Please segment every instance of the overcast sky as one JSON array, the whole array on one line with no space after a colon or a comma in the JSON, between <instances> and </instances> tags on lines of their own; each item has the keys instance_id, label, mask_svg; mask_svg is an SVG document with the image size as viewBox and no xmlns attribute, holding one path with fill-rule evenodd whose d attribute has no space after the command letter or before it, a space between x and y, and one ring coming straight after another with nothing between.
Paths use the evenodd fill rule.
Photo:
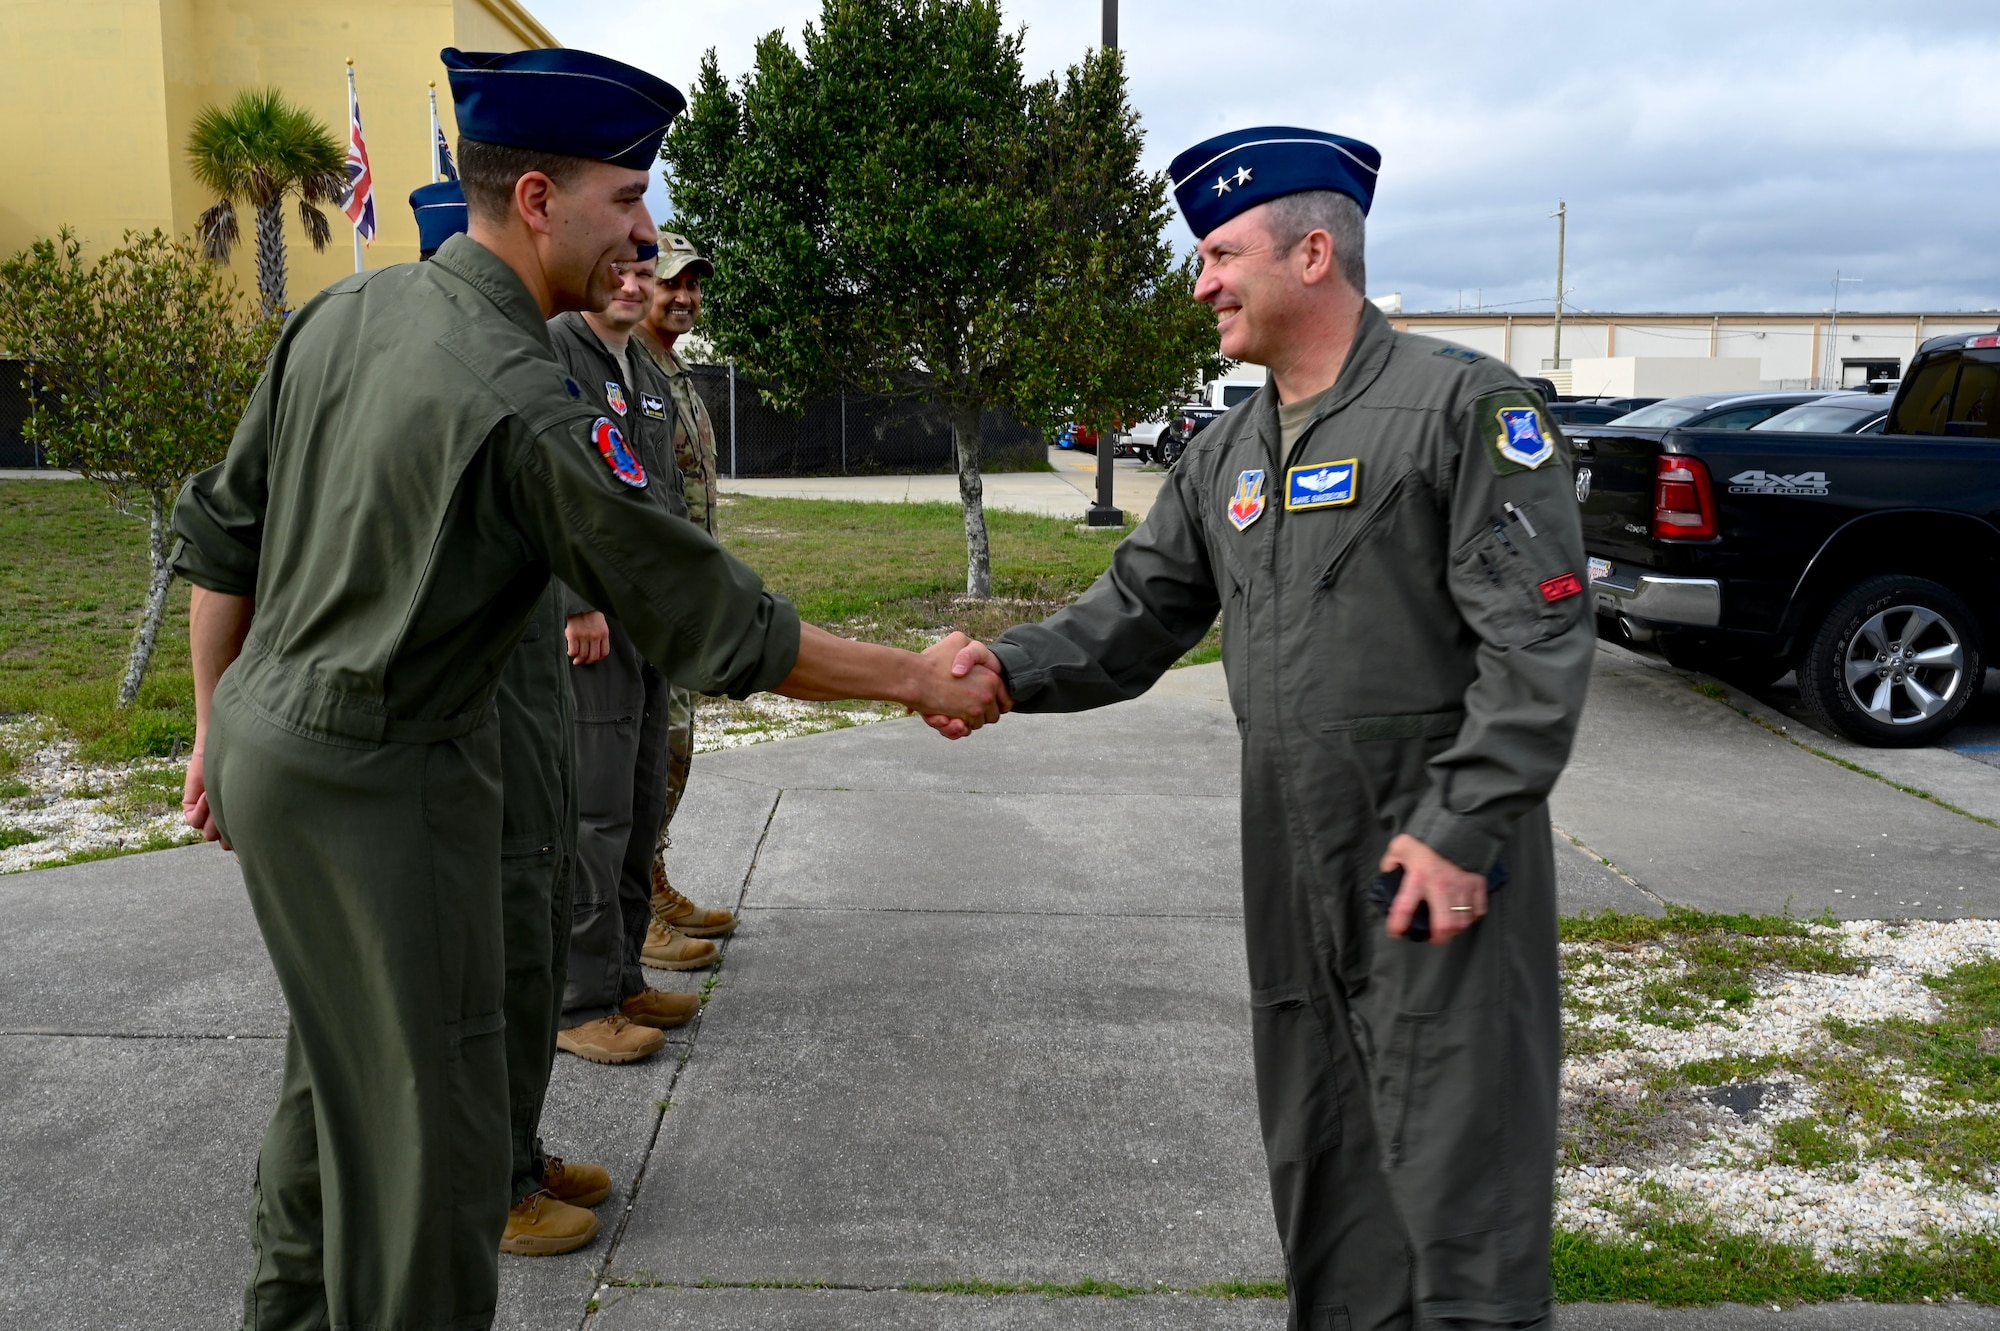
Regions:
<instances>
[{"instance_id":1,"label":"overcast sky","mask_svg":"<svg viewBox=\"0 0 2000 1331\"><path fill-rule=\"evenodd\" d=\"M2000 5L1991 0L1929 0L1928 4L1661 0L1641 5L1586 2L1407 4L1122 0L1120 36L1153 170L1207 135L1261 123L1329 129L1374 143L1385 157L1369 231L1370 295L1402 292L1407 310L1472 306L1546 311L1554 300L1557 200L1569 202L1567 299L1582 310L1825 310L1836 272L1863 280L1842 285L1843 310L1975 310L2000 308ZM686 89L709 46L732 78L747 71L757 36L781 28L793 42L820 5L772 0L529 0L561 42L629 59ZM1100 39L1099 6L1087 0L1008 0L1007 23L1024 28L1030 78L1067 65Z\"/></svg>"}]
</instances>

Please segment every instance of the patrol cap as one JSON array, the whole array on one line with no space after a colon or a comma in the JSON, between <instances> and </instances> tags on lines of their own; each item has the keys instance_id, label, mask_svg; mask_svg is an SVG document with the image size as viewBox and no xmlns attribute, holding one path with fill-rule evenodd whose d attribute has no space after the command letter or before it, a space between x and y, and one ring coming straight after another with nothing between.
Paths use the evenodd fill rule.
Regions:
<instances>
[{"instance_id":1,"label":"patrol cap","mask_svg":"<svg viewBox=\"0 0 2000 1331\"><path fill-rule=\"evenodd\" d=\"M442 51L461 135L481 142L596 160L644 170L656 160L669 122L686 106L684 97L675 87L642 70L586 51L556 48L511 52L467 52L448 47Z\"/></svg>"},{"instance_id":2,"label":"patrol cap","mask_svg":"<svg viewBox=\"0 0 2000 1331\"><path fill-rule=\"evenodd\" d=\"M1360 141L1319 131L1285 126L1264 126L1235 131L1206 140L1179 154L1168 167L1175 197L1197 240L1249 208L1289 194L1330 189L1355 199L1365 217L1371 204L1381 159L1378 150Z\"/></svg>"},{"instance_id":3,"label":"patrol cap","mask_svg":"<svg viewBox=\"0 0 2000 1331\"><path fill-rule=\"evenodd\" d=\"M461 185L456 179L421 186L410 193L409 200L418 226L420 251L427 254L438 249L447 239L468 229L468 213Z\"/></svg>"},{"instance_id":4,"label":"patrol cap","mask_svg":"<svg viewBox=\"0 0 2000 1331\"><path fill-rule=\"evenodd\" d=\"M669 279L690 268L697 268L695 276L699 278L713 277L715 271L712 263L704 257L686 236L662 230L661 235L661 258L657 272L660 279Z\"/></svg>"}]
</instances>

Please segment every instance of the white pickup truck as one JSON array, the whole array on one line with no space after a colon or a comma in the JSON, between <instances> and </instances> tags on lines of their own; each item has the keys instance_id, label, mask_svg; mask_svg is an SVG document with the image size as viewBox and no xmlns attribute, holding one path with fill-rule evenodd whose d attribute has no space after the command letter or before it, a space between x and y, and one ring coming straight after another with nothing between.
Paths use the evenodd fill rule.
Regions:
<instances>
[{"instance_id":1,"label":"white pickup truck","mask_svg":"<svg viewBox=\"0 0 2000 1331\"><path fill-rule=\"evenodd\" d=\"M1117 436L1117 454L1136 455L1143 461L1171 466L1193 435L1210 420L1252 396L1264 385L1263 371L1257 367L1237 367L1224 377L1204 384L1199 394L1189 399L1173 412L1142 423Z\"/></svg>"}]
</instances>

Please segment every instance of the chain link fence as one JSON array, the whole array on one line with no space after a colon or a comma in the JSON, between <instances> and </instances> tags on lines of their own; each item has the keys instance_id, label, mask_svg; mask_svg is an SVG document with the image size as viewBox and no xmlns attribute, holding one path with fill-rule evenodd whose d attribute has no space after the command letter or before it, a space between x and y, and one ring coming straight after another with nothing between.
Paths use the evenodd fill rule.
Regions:
<instances>
[{"instance_id":1,"label":"chain link fence","mask_svg":"<svg viewBox=\"0 0 2000 1331\"><path fill-rule=\"evenodd\" d=\"M0 360L0 468L30 468L43 466L38 449L25 439L24 434L29 415L29 396L26 384L27 363L16 360Z\"/></svg>"},{"instance_id":2,"label":"chain link fence","mask_svg":"<svg viewBox=\"0 0 2000 1331\"><path fill-rule=\"evenodd\" d=\"M719 472L728 477L772 477L949 473L957 469L950 425L940 404L876 396L849 396L811 401L795 416L769 409L759 394L761 384L723 365L695 364L688 368L715 429ZM982 471L1020 470L1045 459L1045 444L1039 432L1026 428L1005 411L988 411L982 419Z\"/></svg>"}]
</instances>

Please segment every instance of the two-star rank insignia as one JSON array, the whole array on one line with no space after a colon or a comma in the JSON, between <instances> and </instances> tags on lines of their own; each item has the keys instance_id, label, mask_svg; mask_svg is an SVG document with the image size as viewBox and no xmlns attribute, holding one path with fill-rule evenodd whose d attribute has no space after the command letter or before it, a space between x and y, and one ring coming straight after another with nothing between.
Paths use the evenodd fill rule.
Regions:
<instances>
[{"instance_id":1,"label":"two-star rank insignia","mask_svg":"<svg viewBox=\"0 0 2000 1331\"><path fill-rule=\"evenodd\" d=\"M1239 166L1233 175L1226 174L1218 176L1216 183L1212 187L1219 198L1236 187L1249 183L1252 178L1252 171L1249 167Z\"/></svg>"},{"instance_id":2,"label":"two-star rank insignia","mask_svg":"<svg viewBox=\"0 0 2000 1331\"><path fill-rule=\"evenodd\" d=\"M1332 462L1307 464L1290 468L1287 473L1285 508L1290 512L1350 505L1356 497L1357 458Z\"/></svg>"},{"instance_id":3,"label":"two-star rank insignia","mask_svg":"<svg viewBox=\"0 0 2000 1331\"><path fill-rule=\"evenodd\" d=\"M622 435L610 419L600 416L593 424L591 437L612 472L619 480L635 488L644 488L648 482L643 466L627 445Z\"/></svg>"},{"instance_id":4,"label":"two-star rank insignia","mask_svg":"<svg viewBox=\"0 0 2000 1331\"><path fill-rule=\"evenodd\" d=\"M612 410L622 416L627 414L628 405L623 393L622 386L614 381L606 381L605 386L607 400Z\"/></svg>"},{"instance_id":5,"label":"two-star rank insignia","mask_svg":"<svg viewBox=\"0 0 2000 1331\"><path fill-rule=\"evenodd\" d=\"M1240 473L1235 493L1228 506L1228 516L1233 525L1240 531L1245 529L1259 518L1265 510L1266 502L1265 490L1266 474L1263 469L1248 469Z\"/></svg>"}]
</instances>

